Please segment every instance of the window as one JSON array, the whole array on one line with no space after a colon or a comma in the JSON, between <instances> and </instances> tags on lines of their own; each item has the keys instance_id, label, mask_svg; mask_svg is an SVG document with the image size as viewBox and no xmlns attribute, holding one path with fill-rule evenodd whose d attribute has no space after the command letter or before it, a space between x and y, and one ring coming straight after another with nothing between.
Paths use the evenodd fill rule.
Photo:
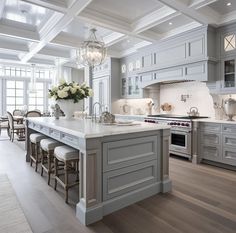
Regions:
<instances>
[{"instance_id":1,"label":"window","mask_svg":"<svg viewBox=\"0 0 236 233\"><path fill-rule=\"evenodd\" d=\"M225 36L224 39L224 49L226 52L229 51L234 50L236 47L235 35L233 34L231 35Z\"/></svg>"},{"instance_id":2,"label":"window","mask_svg":"<svg viewBox=\"0 0 236 233\"><path fill-rule=\"evenodd\" d=\"M15 81L7 80L6 83L6 110L10 112L13 112L13 110L18 109L23 109L24 103L24 82L22 81Z\"/></svg>"},{"instance_id":3,"label":"window","mask_svg":"<svg viewBox=\"0 0 236 233\"><path fill-rule=\"evenodd\" d=\"M54 71L51 69L38 67L36 71L37 81L37 93L28 93L28 89L30 81L31 73L31 67L22 66L12 66L8 65L0 64L0 78L2 81L0 92L0 99L4 100L0 108L0 115L4 115L6 111L12 112L16 109L23 109L25 105L29 110L33 110L37 109L43 112L47 110L48 106L47 89L51 82L50 80L54 75Z\"/></svg>"},{"instance_id":4,"label":"window","mask_svg":"<svg viewBox=\"0 0 236 233\"><path fill-rule=\"evenodd\" d=\"M28 104L28 110L36 110L36 109L41 111L42 113L44 110L44 83L41 82L40 84L39 82L36 84L37 88L37 92L35 93L29 93Z\"/></svg>"}]
</instances>

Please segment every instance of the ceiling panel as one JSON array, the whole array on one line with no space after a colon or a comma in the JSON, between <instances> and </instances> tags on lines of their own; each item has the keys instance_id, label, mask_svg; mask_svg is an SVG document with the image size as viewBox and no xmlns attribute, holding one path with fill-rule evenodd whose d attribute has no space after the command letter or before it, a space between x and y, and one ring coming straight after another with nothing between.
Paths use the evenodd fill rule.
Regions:
<instances>
[{"instance_id":1,"label":"ceiling panel","mask_svg":"<svg viewBox=\"0 0 236 233\"><path fill-rule=\"evenodd\" d=\"M88 8L95 10L106 12L117 17L122 18L129 22L133 22L135 19L139 18L152 11L160 8L164 5L162 4L156 0L95 0L90 4Z\"/></svg>"},{"instance_id":2,"label":"ceiling panel","mask_svg":"<svg viewBox=\"0 0 236 233\"><path fill-rule=\"evenodd\" d=\"M137 44L143 41L143 40L133 37L129 37L109 47L109 49L113 51L122 52L122 51L127 50L131 48Z\"/></svg>"},{"instance_id":3,"label":"ceiling panel","mask_svg":"<svg viewBox=\"0 0 236 233\"><path fill-rule=\"evenodd\" d=\"M24 2L17 0L6 0L5 8L4 9L3 18L23 23L39 26L42 21L45 20L46 16L52 14L53 11L50 10L39 6Z\"/></svg>"},{"instance_id":4,"label":"ceiling panel","mask_svg":"<svg viewBox=\"0 0 236 233\"><path fill-rule=\"evenodd\" d=\"M217 1L209 5L212 9L216 11L220 14L223 15L229 13L233 11L236 11L236 0L220 0L218 1Z\"/></svg>"},{"instance_id":5,"label":"ceiling panel","mask_svg":"<svg viewBox=\"0 0 236 233\"><path fill-rule=\"evenodd\" d=\"M90 29L94 27L94 25L88 24L80 21L76 19L72 21L63 31L74 36L76 36L80 39L82 40L87 39L90 33ZM99 27L95 27L97 30L96 35L99 37L103 37L112 33L112 31L104 28Z\"/></svg>"},{"instance_id":6,"label":"ceiling panel","mask_svg":"<svg viewBox=\"0 0 236 233\"><path fill-rule=\"evenodd\" d=\"M189 18L184 15L180 15L171 19L156 26L151 29L152 30L155 32L162 34L163 33L167 33L167 32L175 29L179 27L183 26L192 22L194 22L193 20Z\"/></svg>"}]
</instances>

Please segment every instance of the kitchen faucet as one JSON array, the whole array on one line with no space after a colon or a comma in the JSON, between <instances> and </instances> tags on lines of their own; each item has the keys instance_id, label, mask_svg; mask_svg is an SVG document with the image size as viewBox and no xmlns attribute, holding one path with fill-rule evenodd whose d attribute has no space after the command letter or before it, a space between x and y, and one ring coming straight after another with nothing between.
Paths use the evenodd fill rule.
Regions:
<instances>
[{"instance_id":1,"label":"kitchen faucet","mask_svg":"<svg viewBox=\"0 0 236 233\"><path fill-rule=\"evenodd\" d=\"M102 111L102 107L101 103L97 102L96 101L93 105L93 106L92 110L93 108L92 115L92 121L95 121L96 123L96 118L97 118L95 109L97 104L99 107L99 115L101 115Z\"/></svg>"}]
</instances>

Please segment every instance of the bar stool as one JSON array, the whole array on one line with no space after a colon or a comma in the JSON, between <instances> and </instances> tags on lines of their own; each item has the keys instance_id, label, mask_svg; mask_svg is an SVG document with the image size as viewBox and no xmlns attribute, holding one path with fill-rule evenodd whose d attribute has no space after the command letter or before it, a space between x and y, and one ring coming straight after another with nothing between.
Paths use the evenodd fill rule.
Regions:
<instances>
[{"instance_id":1,"label":"bar stool","mask_svg":"<svg viewBox=\"0 0 236 233\"><path fill-rule=\"evenodd\" d=\"M40 141L41 153L41 176L43 176L43 171L45 171L48 175L48 185L50 185L50 181L51 175L53 169L53 165L54 151L55 147L60 146L61 144L61 143L53 139L49 138L45 139L43 139Z\"/></svg>"},{"instance_id":2,"label":"bar stool","mask_svg":"<svg viewBox=\"0 0 236 233\"><path fill-rule=\"evenodd\" d=\"M66 146L60 146L55 148L54 152L54 156L55 176L55 182L54 189L56 190L58 181L61 184L65 191L65 202L68 203L68 189L74 186L79 184L79 157L79 151L70 147ZM71 183L69 183L69 173L76 173L76 178L75 182ZM58 169L59 171L59 163L62 163L64 166L64 174L59 174ZM64 183L63 180L59 176L64 175ZM71 166L74 165L76 166Z\"/></svg>"},{"instance_id":3,"label":"bar stool","mask_svg":"<svg viewBox=\"0 0 236 233\"><path fill-rule=\"evenodd\" d=\"M40 141L43 139L48 138L44 135L39 133L34 133L30 134L30 146L31 150L30 157L30 165L32 166L33 161L35 164L35 170L37 173L38 163L39 163L41 158L40 157Z\"/></svg>"}]
</instances>

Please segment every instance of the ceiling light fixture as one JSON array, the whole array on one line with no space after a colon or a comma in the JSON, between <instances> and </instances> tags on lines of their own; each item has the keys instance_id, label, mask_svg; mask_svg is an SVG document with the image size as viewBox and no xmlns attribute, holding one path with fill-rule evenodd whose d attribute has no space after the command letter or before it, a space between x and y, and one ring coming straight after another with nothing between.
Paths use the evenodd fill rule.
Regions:
<instances>
[{"instance_id":1,"label":"ceiling light fixture","mask_svg":"<svg viewBox=\"0 0 236 233\"><path fill-rule=\"evenodd\" d=\"M231 2L229 2L225 5L230 6L231 6Z\"/></svg>"},{"instance_id":2,"label":"ceiling light fixture","mask_svg":"<svg viewBox=\"0 0 236 233\"><path fill-rule=\"evenodd\" d=\"M94 28L90 30L90 35L87 40L84 41L80 49L79 50L78 59L79 61L77 62L81 63L86 66L93 67L102 64L106 57L107 51L105 44L102 40L98 40L96 35L96 31L98 31Z\"/></svg>"},{"instance_id":3,"label":"ceiling light fixture","mask_svg":"<svg viewBox=\"0 0 236 233\"><path fill-rule=\"evenodd\" d=\"M170 22L169 21L169 25L172 25L174 23Z\"/></svg>"}]
</instances>

